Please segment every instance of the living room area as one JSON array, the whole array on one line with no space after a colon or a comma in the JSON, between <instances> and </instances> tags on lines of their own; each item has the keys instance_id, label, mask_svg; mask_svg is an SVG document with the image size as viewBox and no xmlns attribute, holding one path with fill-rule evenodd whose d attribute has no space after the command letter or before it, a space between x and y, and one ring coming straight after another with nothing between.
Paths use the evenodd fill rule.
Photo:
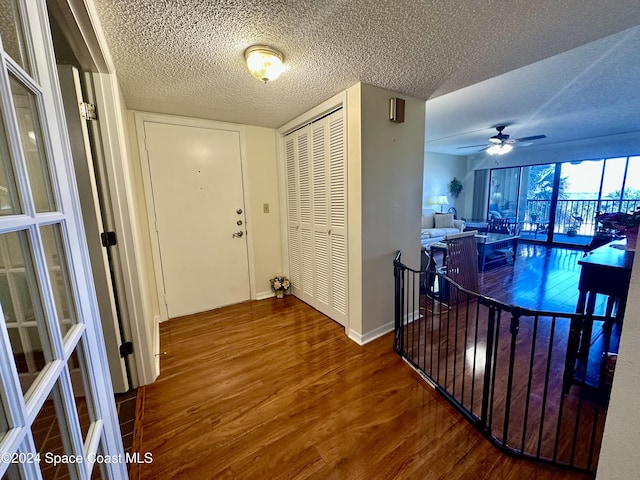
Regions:
<instances>
[{"instance_id":1,"label":"living room area","mask_svg":"<svg viewBox=\"0 0 640 480\"><path fill-rule=\"evenodd\" d=\"M427 100L422 205L421 244L429 250L431 244L441 242L446 234L477 230L479 234L494 233L517 237L517 243L588 251L613 241L624 241L627 229L610 223L611 216L628 214L640 208L640 159L634 107L640 99L631 79L637 60L636 44L638 29L632 29L453 92ZM609 86L614 83L618 86L614 92Z\"/></svg>"},{"instance_id":2,"label":"living room area","mask_svg":"<svg viewBox=\"0 0 640 480\"><path fill-rule=\"evenodd\" d=\"M546 398L553 385L563 385L551 397L561 407L557 419L556 451L542 457L555 463L559 447L571 449L560 463L595 472L602 433L597 421L575 420L574 447L563 447L566 414L577 420L587 408L604 417L612 411L607 399L618 355L626 356L622 332L623 318L631 316L627 305L640 213L640 147L629 106L638 100L638 93L627 90L626 75L636 67L637 54L632 44L638 33L627 32L528 66L426 102L426 139L423 182L422 223L423 268L435 264L434 275L420 278L422 304L402 307L399 312L420 312L419 320L396 331L399 350L449 396L451 401L491 431L494 394L502 406L526 400L522 438L508 439L512 431L522 428L508 411L493 424L505 425L491 433L503 447L509 442L519 454L537 456L546 446L526 450L536 442L527 436L532 426L527 408L542 397L543 426ZM464 374L478 358L469 352L479 352L489 370L492 356L512 357L510 368L501 363L486 379L488 414L465 391L465 381L477 385L482 376ZM456 245L462 231L474 235L478 262L473 287L456 283L447 276L471 265L460 262ZM545 387L535 387L538 355L548 361ZM432 240L431 232L440 224L460 230ZM578 413L562 411L573 400L579 403ZM485 267L485 250L495 242L491 261ZM632 336L636 327L627 320L624 334ZM581 436L588 423L593 433L591 439ZM536 342L548 344L548 351L538 352ZM577 453L586 449L590 454L576 462ZM529 371L529 385L519 383ZM626 73L615 65L630 66ZM613 93L610 82L621 87Z\"/></svg>"}]
</instances>

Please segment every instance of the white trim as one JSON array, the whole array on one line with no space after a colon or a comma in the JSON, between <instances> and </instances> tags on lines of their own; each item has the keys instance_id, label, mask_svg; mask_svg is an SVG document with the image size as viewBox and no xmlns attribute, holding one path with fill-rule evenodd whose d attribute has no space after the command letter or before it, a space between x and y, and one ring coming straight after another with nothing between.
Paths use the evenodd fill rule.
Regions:
<instances>
[{"instance_id":1,"label":"white trim","mask_svg":"<svg viewBox=\"0 0 640 480\"><path fill-rule=\"evenodd\" d=\"M108 53L104 47L106 42L100 29L94 26L97 15L92 3L81 0L67 0L63 2L46 2L52 16L68 36L68 39L74 48L74 53L78 58L82 70L97 71L101 73L114 72L113 64Z\"/></svg>"},{"instance_id":2,"label":"white trim","mask_svg":"<svg viewBox=\"0 0 640 480\"><path fill-rule=\"evenodd\" d=\"M341 107L346 109L347 99L345 90L312 109L304 113L280 127L276 130L282 141L282 137L294 130L301 127L326 114Z\"/></svg>"},{"instance_id":3,"label":"white trim","mask_svg":"<svg viewBox=\"0 0 640 480\"><path fill-rule=\"evenodd\" d=\"M349 338L357 343L362 346L394 330L394 322L389 322L363 335L359 333L349 329L347 333Z\"/></svg>"},{"instance_id":4,"label":"white trim","mask_svg":"<svg viewBox=\"0 0 640 480\"><path fill-rule=\"evenodd\" d=\"M130 329L135 354L130 358L132 368L130 369L132 387L152 383L159 374L159 370L155 368L153 353L150 349L149 312L143 272L140 256L136 254L135 247L142 245L131 213L136 211L132 200L130 181L131 175L127 162L127 151L122 118L119 112L124 112L118 96L119 91L116 77L111 74L114 68L94 4L83 0L68 0L53 8L54 15L65 22L75 41L82 44L89 53L83 60L93 63L102 74L93 74L96 102L101 115L100 130L108 174L109 193L111 197L115 228L119 236L120 264L124 286L121 296L127 303L126 308L131 325L122 325L125 330Z\"/></svg>"},{"instance_id":5,"label":"white trim","mask_svg":"<svg viewBox=\"0 0 640 480\"><path fill-rule=\"evenodd\" d=\"M128 314L128 318L132 320L130 326L136 361L137 382L132 378L133 387L152 383L160 373L155 364L151 341L152 336L149 323L152 319L147 294L148 289L143 274L144 270L141 257L137 252L143 251L141 238L134 219L136 209L133 194L131 190L132 176L128 162L123 120L119 113L123 111L117 91L117 81L113 75L93 74L97 107L101 114L100 128L110 193L115 227L119 237L119 248Z\"/></svg>"},{"instance_id":6,"label":"white trim","mask_svg":"<svg viewBox=\"0 0 640 480\"><path fill-rule=\"evenodd\" d=\"M161 114L147 112L133 111L140 163L143 181L148 224L152 248L152 253L156 283L156 291L160 308L160 321L169 319L167 306L163 299L165 294L159 243L156 227L155 210L148 160L148 153L146 147L145 122L156 123L234 132L239 135L240 161L241 165L243 192L243 199L247 233L247 257L249 273L249 299L257 299L256 291L253 242L255 238L250 229L252 225L252 212L248 193L249 187L247 158L246 151L246 128L241 125L202 119Z\"/></svg>"},{"instance_id":7,"label":"white trim","mask_svg":"<svg viewBox=\"0 0 640 480\"><path fill-rule=\"evenodd\" d=\"M284 135L277 130L276 149L278 188L280 212L280 226L281 252L282 272L290 278L289 248L288 227L288 218L286 168L286 164L284 144Z\"/></svg>"},{"instance_id":8,"label":"white trim","mask_svg":"<svg viewBox=\"0 0 640 480\"><path fill-rule=\"evenodd\" d=\"M152 340L153 350L155 353L155 365L158 371L160 371L160 359L162 355L160 351L160 331L159 333L160 325L159 325L162 321L160 315L155 315L154 318L153 338Z\"/></svg>"},{"instance_id":9,"label":"white trim","mask_svg":"<svg viewBox=\"0 0 640 480\"><path fill-rule=\"evenodd\" d=\"M353 340L361 346L374 340L386 334L395 329L395 322L389 322L363 335L350 329L347 329L348 337ZM408 325L412 323L416 320L420 320L422 316L419 309L406 314L404 318L404 326Z\"/></svg>"},{"instance_id":10,"label":"white trim","mask_svg":"<svg viewBox=\"0 0 640 480\"><path fill-rule=\"evenodd\" d=\"M255 300L262 300L270 298L275 297L275 293L272 291L264 291L266 292L261 292L256 294L256 296Z\"/></svg>"}]
</instances>

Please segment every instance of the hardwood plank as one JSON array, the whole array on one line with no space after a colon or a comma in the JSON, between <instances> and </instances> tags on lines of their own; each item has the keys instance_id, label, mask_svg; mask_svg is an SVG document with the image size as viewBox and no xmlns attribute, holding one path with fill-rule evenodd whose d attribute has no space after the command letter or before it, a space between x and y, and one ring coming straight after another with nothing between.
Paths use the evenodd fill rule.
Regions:
<instances>
[{"instance_id":1,"label":"hardwood plank","mask_svg":"<svg viewBox=\"0 0 640 480\"><path fill-rule=\"evenodd\" d=\"M591 477L506 456L493 447L472 425L404 363L392 349L392 333L361 347L347 338L342 327L293 297L249 302L166 322L161 325L162 372L158 380L144 389L144 411L141 417L140 452L152 451L154 463L139 466L140 479L219 478L248 479L449 479L488 478L586 479Z\"/></svg>"}]
</instances>

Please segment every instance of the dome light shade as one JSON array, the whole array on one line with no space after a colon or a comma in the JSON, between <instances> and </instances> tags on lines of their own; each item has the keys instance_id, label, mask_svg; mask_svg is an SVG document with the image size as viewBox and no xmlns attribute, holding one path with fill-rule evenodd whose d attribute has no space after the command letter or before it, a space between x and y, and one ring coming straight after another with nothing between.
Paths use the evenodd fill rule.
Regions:
<instances>
[{"instance_id":1,"label":"dome light shade","mask_svg":"<svg viewBox=\"0 0 640 480\"><path fill-rule=\"evenodd\" d=\"M491 146L486 150L488 154L495 155L502 155L510 152L513 148L514 147L510 144L505 143L501 144L495 144Z\"/></svg>"},{"instance_id":2,"label":"dome light shade","mask_svg":"<svg viewBox=\"0 0 640 480\"><path fill-rule=\"evenodd\" d=\"M283 70L283 57L281 53L267 46L261 45L256 45L248 48L245 52L245 57L249 71L257 79L266 83L277 78Z\"/></svg>"}]
</instances>

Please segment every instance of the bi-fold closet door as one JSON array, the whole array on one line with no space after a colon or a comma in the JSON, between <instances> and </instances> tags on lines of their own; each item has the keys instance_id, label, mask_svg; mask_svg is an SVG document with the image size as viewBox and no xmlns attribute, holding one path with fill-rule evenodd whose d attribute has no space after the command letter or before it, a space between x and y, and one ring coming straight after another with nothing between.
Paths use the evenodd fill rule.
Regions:
<instances>
[{"instance_id":1,"label":"bi-fold closet door","mask_svg":"<svg viewBox=\"0 0 640 480\"><path fill-rule=\"evenodd\" d=\"M343 110L339 109L285 136L285 149L287 217L287 229L289 249L289 270L293 294L341 324L346 326L348 305L347 258L347 231L346 156L345 127Z\"/></svg>"}]
</instances>

